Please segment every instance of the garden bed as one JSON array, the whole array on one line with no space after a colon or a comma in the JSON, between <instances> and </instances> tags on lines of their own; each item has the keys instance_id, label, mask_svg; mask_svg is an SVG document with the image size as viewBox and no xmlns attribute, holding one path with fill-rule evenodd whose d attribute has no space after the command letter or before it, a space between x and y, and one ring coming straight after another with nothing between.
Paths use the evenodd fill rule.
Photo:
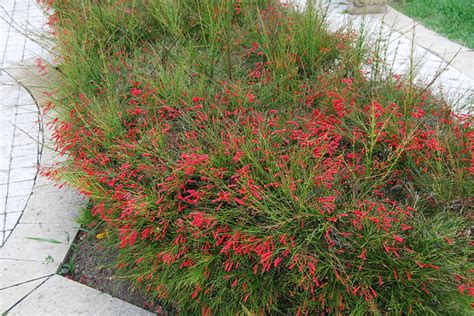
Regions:
<instances>
[{"instance_id":1,"label":"garden bed","mask_svg":"<svg viewBox=\"0 0 474 316\"><path fill-rule=\"evenodd\" d=\"M431 94L429 88L409 81L410 76L391 73L380 51L381 43L369 43L356 32L345 29L329 31L322 14L310 5L303 13L272 0L240 1L236 0L82 1L55 2L50 22L57 36L61 84L51 95L50 107L60 114L53 126L57 150L68 158L65 163L47 171L50 177L78 188L92 203L88 214L98 219L114 255L116 269L153 300L184 314L418 314L466 314L473 294L469 223L466 217L473 209L474 136L472 116L454 114L448 102ZM81 266L95 265L97 260L82 258Z\"/></svg>"},{"instance_id":2,"label":"garden bed","mask_svg":"<svg viewBox=\"0 0 474 316\"><path fill-rule=\"evenodd\" d=\"M106 242L102 241L91 234L84 231L80 231L73 242L71 250L60 270L60 274L68 278L108 294L114 297L122 300L159 315L172 315L165 311L156 303L146 299L147 296L145 290L138 288L134 288L132 283L127 279L117 274L117 270L115 266L115 261L118 254L116 250L108 246Z\"/></svg>"}]
</instances>

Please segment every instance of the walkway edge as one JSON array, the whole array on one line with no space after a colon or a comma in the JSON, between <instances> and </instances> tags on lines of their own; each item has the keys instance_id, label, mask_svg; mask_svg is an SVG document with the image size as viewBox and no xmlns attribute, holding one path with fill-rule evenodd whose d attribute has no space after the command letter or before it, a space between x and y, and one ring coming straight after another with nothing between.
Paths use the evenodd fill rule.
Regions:
<instances>
[{"instance_id":1,"label":"walkway edge","mask_svg":"<svg viewBox=\"0 0 474 316\"><path fill-rule=\"evenodd\" d=\"M85 200L77 191L67 187L59 187L45 177L38 175L30 199L18 224L11 234L8 241L0 250L0 271L2 275L0 282L0 314L17 315L96 315L154 315L147 311L84 285L55 274L61 266L78 231L78 226L74 221L80 208L85 204ZM48 101L43 91L48 91L55 77L53 73L41 77L32 60L27 63L5 66L4 70L27 90L38 106L44 105ZM45 128L43 150L41 158L41 166L48 166L62 160L51 148L51 131Z\"/></svg>"},{"instance_id":2,"label":"walkway edge","mask_svg":"<svg viewBox=\"0 0 474 316\"><path fill-rule=\"evenodd\" d=\"M108 294L104 293L58 275L53 275L48 280L8 313L8 316L19 315L19 316L31 314L31 311L35 311L35 315L61 316L68 315L89 315L114 316L119 315L136 316L140 315L149 316L153 314L140 308L113 297Z\"/></svg>"},{"instance_id":3,"label":"walkway edge","mask_svg":"<svg viewBox=\"0 0 474 316\"><path fill-rule=\"evenodd\" d=\"M451 63L452 66L472 79L474 79L474 50L468 48L452 41L446 38L434 31L427 28L416 21L393 8L388 5L388 12L382 15L380 15L383 23L393 28L400 33L410 38L411 38L414 30L415 30L415 43L420 46L446 61Z\"/></svg>"}]
</instances>

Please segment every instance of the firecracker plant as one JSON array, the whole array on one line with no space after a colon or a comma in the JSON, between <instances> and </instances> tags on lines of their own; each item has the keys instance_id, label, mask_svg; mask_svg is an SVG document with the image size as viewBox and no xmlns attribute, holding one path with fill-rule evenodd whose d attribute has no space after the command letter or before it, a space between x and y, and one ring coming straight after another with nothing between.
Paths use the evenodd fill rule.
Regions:
<instances>
[{"instance_id":1,"label":"firecracker plant","mask_svg":"<svg viewBox=\"0 0 474 316\"><path fill-rule=\"evenodd\" d=\"M388 73L381 55L357 31L329 30L324 12L309 2L304 12L271 0L50 0L52 8L49 24L57 42L59 84L51 94L48 110L57 112L57 119L50 123L58 151L69 158L62 164L43 170L46 175L77 188L90 199L92 213L105 223L109 241L120 250L116 266L123 274L145 289L150 296L182 314L231 315L463 315L472 312L472 243L470 233L474 191L474 143L473 116L452 111L450 104L431 93L429 87L411 82L410 77Z\"/></svg>"}]
</instances>

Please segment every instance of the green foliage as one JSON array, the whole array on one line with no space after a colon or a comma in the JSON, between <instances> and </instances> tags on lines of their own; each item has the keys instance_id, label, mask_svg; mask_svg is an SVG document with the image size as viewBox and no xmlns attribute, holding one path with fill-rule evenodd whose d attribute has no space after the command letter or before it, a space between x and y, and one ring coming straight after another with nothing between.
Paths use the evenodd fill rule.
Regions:
<instances>
[{"instance_id":1,"label":"green foliage","mask_svg":"<svg viewBox=\"0 0 474 316\"><path fill-rule=\"evenodd\" d=\"M96 224L98 218L91 213L91 210L92 206L88 204L87 206L81 208L78 215L76 219L76 223L80 225L82 227L89 227Z\"/></svg>"},{"instance_id":2,"label":"green foliage","mask_svg":"<svg viewBox=\"0 0 474 316\"><path fill-rule=\"evenodd\" d=\"M470 277L468 219L474 193L472 156L473 142L472 117L452 114L448 104L422 88L384 72L385 67L357 34L345 30L329 31L318 10L295 11L268 0L250 1L213 0L101 1L56 1L53 19L61 58L61 85L52 100L60 116L53 135L59 150L70 158L50 174L80 189L91 200L90 216L84 214L79 221L86 223L98 216L107 228L108 240L121 251L117 264L128 277L147 290L151 296L185 314L412 314L461 314L470 310L466 293ZM370 75L361 71L366 64L372 64Z\"/></svg>"}]
</instances>

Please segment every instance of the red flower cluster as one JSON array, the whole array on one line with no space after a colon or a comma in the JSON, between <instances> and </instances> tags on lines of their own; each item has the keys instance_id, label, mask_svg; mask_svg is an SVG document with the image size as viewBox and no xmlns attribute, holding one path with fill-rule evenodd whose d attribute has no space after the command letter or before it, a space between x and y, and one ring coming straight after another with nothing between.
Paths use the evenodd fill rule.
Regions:
<instances>
[{"instance_id":1,"label":"red flower cluster","mask_svg":"<svg viewBox=\"0 0 474 316\"><path fill-rule=\"evenodd\" d=\"M198 73L190 64L189 81L171 88L151 75L122 75L132 71L126 50L115 53L109 69L118 87L100 87L92 93L71 97L64 119L55 122L54 139L60 152L71 158L59 173L72 174L67 180L91 199L93 215L100 217L115 235L121 252L120 267L126 269L154 295L187 311L200 311L204 314L225 310L237 313L243 310L261 314L285 310L297 314L346 314L358 308L376 313L394 312L408 314L415 313L454 293L472 293L461 258L466 241L459 223L450 223L446 212L460 212L470 193L474 171L472 117L455 115L437 99L421 89L405 87L396 77L378 86L353 71L353 65L337 66L340 59L353 45L351 34L330 35L324 45L332 44L333 48L315 47L316 58L298 50L288 53L287 59L269 53L274 43L250 41L239 45L238 53L232 56L242 67L240 79L213 80L212 87L204 89L201 80L210 74ZM276 9L271 8L263 11L258 28L275 28L284 23ZM322 70L309 67L317 64L316 57L332 66ZM241 1L235 1L233 16L242 16ZM170 74L164 69L159 80ZM451 285L440 290L439 283Z\"/></svg>"},{"instance_id":2,"label":"red flower cluster","mask_svg":"<svg viewBox=\"0 0 474 316\"><path fill-rule=\"evenodd\" d=\"M368 106L358 106L358 100L334 91L311 96L304 95L313 89L305 87L300 92L302 105L309 96L314 104L328 98L333 106L323 109L305 105L307 114L293 114L289 121L277 110L265 112L242 106L235 107L230 100L235 95L228 86L224 93L209 99L195 96L177 106L149 104L156 98L155 91L148 87L130 89L130 100L134 100L132 109L120 115L125 133L115 138L113 147L103 148L102 130L77 129L65 122L59 124L54 135L59 148L74 158L74 163L100 191L86 192L96 204L92 211L119 232L121 248L135 246L137 242L153 244L157 256L135 258L137 266L151 264L159 269L145 276L161 287L159 270L173 266L194 271L200 257L215 256L219 259L203 269L202 283L196 283L191 296L197 300L214 293L214 278L222 275L245 302L250 299L258 300L259 293L248 289L245 285L254 277L248 275L247 268L255 275L268 274L286 278L295 275L298 281L287 288L288 292L279 294L291 297L306 292L309 300L330 311L328 301L337 300L339 311L345 311L348 297L331 297L328 291L333 286L343 286L349 294L370 301L376 299L378 291L384 291L384 284L412 282L411 277L421 269L442 270L436 259L424 259L415 247L416 209L407 205L407 192L399 195L391 192L414 172L405 165L410 161L421 170L431 169L434 162L442 162L445 148L435 130L423 121L407 120L397 105L373 102ZM472 143L472 132L463 134L468 123L460 124L447 114L431 113L447 127L452 125L460 140ZM360 282L359 275L364 271L379 271L376 282L369 285ZM459 150L460 159L468 161L464 173L472 173L471 150ZM356 182L375 175L369 187L357 187ZM415 286L429 294L430 277ZM380 271L380 256L385 256L390 264ZM421 108L417 108L407 116L420 119ZM248 92L247 104L253 103L255 94ZM88 101L84 98L76 108L86 108ZM310 307L300 306L299 312L308 312ZM179 130L180 122L187 122L187 128ZM76 121L77 114L72 112L69 120ZM341 260L346 263L339 266L334 260ZM166 292L159 292L162 299L166 298Z\"/></svg>"}]
</instances>

